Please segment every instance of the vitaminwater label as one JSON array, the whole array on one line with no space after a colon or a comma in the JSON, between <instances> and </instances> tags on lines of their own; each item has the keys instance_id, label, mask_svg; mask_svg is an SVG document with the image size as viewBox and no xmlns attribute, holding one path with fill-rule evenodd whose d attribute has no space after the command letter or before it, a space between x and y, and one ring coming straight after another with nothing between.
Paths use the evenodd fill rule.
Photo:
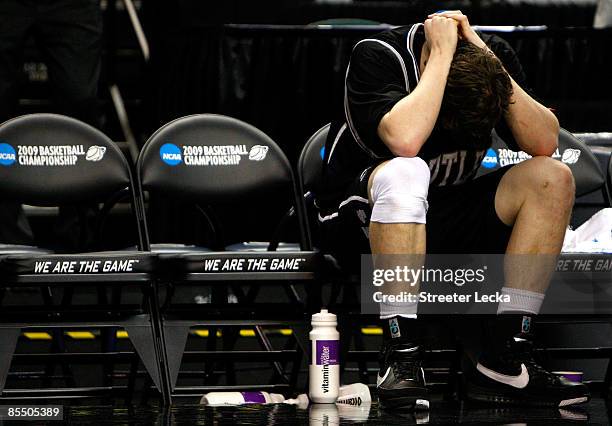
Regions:
<instances>
[{"instance_id":1,"label":"vitaminwater label","mask_svg":"<svg viewBox=\"0 0 612 426\"><path fill-rule=\"evenodd\" d=\"M260 392L241 392L242 395L244 399L245 403L260 404L265 404L266 402L265 396Z\"/></svg>"},{"instance_id":2,"label":"vitaminwater label","mask_svg":"<svg viewBox=\"0 0 612 426\"><path fill-rule=\"evenodd\" d=\"M316 340L316 351L315 355L316 365L337 365L340 363L338 362L339 342L336 340Z\"/></svg>"}]
</instances>

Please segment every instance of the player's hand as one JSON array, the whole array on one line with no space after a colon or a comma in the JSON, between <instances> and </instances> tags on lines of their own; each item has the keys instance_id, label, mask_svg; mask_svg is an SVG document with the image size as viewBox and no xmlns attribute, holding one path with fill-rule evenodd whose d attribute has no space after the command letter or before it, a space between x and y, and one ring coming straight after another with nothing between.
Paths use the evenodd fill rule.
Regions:
<instances>
[{"instance_id":1,"label":"player's hand","mask_svg":"<svg viewBox=\"0 0 612 426\"><path fill-rule=\"evenodd\" d=\"M454 55L459 35L458 32L458 21L453 19L442 16L433 16L424 22L425 36L432 52L437 50L441 53L446 54L451 56Z\"/></svg>"},{"instance_id":2,"label":"player's hand","mask_svg":"<svg viewBox=\"0 0 612 426\"><path fill-rule=\"evenodd\" d=\"M444 17L455 20L458 24L459 28L459 33L461 38L475 45L480 48L487 49L487 46L470 25L469 21L467 16L463 14L460 10L451 10L432 14L427 17L430 19L436 17Z\"/></svg>"}]
</instances>

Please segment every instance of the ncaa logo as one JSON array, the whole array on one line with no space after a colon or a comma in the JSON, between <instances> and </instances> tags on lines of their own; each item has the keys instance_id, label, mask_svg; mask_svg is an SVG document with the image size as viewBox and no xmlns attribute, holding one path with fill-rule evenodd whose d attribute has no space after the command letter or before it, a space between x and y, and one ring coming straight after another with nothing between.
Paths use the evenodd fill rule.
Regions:
<instances>
[{"instance_id":1,"label":"ncaa logo","mask_svg":"<svg viewBox=\"0 0 612 426\"><path fill-rule=\"evenodd\" d=\"M181 151L179 147L175 145L170 143L166 143L160 147L160 156L163 162L171 166L175 166L181 163L182 161Z\"/></svg>"},{"instance_id":2,"label":"ncaa logo","mask_svg":"<svg viewBox=\"0 0 612 426\"><path fill-rule=\"evenodd\" d=\"M16 152L14 148L10 145L6 143L0 143L0 165L5 166L9 166L16 162Z\"/></svg>"},{"instance_id":3,"label":"ncaa logo","mask_svg":"<svg viewBox=\"0 0 612 426\"><path fill-rule=\"evenodd\" d=\"M481 164L483 168L490 169L495 168L498 164L498 160L497 155L494 149L490 148L489 148L486 153L485 157L483 159Z\"/></svg>"}]
</instances>

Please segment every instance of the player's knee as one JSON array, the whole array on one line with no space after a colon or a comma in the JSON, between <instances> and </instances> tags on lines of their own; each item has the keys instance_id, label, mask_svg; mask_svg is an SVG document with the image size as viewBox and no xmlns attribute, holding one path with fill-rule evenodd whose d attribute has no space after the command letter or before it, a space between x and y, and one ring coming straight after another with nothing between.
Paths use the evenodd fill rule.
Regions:
<instances>
[{"instance_id":1,"label":"player's knee","mask_svg":"<svg viewBox=\"0 0 612 426\"><path fill-rule=\"evenodd\" d=\"M430 177L430 170L426 163L420 158L416 157L412 158L398 157L387 162L375 175L373 179L370 194L373 205L371 221L382 223L426 223L426 215L428 206L427 199Z\"/></svg>"},{"instance_id":2,"label":"player's knee","mask_svg":"<svg viewBox=\"0 0 612 426\"><path fill-rule=\"evenodd\" d=\"M570 168L566 164L548 157L537 157L533 159L537 163L535 167L538 178L533 181L537 185L537 189L544 197L553 198L559 201L565 202L570 205L573 204L575 192L575 183L573 175Z\"/></svg>"}]
</instances>

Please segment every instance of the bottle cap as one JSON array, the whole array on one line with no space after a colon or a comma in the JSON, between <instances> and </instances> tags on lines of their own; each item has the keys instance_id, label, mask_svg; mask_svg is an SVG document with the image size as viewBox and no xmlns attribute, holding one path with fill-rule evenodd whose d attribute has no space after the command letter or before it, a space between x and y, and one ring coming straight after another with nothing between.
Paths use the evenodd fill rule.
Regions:
<instances>
[{"instance_id":1,"label":"bottle cap","mask_svg":"<svg viewBox=\"0 0 612 426\"><path fill-rule=\"evenodd\" d=\"M312 315L312 323L315 323L323 325L330 325L337 326L337 318L335 314L331 313L326 309L322 309L320 312Z\"/></svg>"},{"instance_id":2,"label":"bottle cap","mask_svg":"<svg viewBox=\"0 0 612 426\"><path fill-rule=\"evenodd\" d=\"M271 403L282 403L285 399L285 398L282 394L270 393L269 396L270 394Z\"/></svg>"},{"instance_id":3,"label":"bottle cap","mask_svg":"<svg viewBox=\"0 0 612 426\"><path fill-rule=\"evenodd\" d=\"M305 394L300 394L294 399L288 399L284 401L283 402L283 403L292 405L296 405L298 409L305 409L307 408L309 404L309 400L307 395Z\"/></svg>"}]
</instances>

